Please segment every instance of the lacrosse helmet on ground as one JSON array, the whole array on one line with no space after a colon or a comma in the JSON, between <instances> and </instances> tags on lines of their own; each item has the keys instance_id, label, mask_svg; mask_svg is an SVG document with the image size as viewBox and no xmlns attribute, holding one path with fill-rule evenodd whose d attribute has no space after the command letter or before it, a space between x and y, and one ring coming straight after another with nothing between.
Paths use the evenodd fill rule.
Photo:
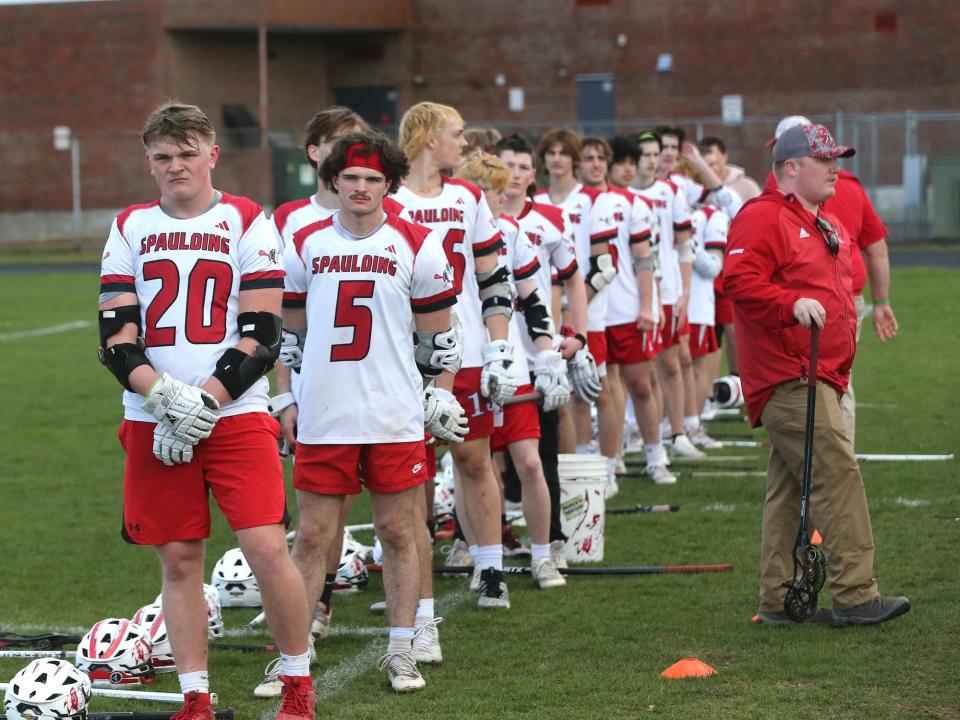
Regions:
<instances>
[{"instance_id":1,"label":"lacrosse helmet on ground","mask_svg":"<svg viewBox=\"0 0 960 720\"><path fill-rule=\"evenodd\" d=\"M726 409L739 407L743 406L744 402L741 385L740 377L735 375L729 375L718 378L714 380L714 392L713 397L718 407Z\"/></svg>"},{"instance_id":2,"label":"lacrosse helmet on ground","mask_svg":"<svg viewBox=\"0 0 960 720\"><path fill-rule=\"evenodd\" d=\"M212 585L217 589L223 607L261 607L261 598L258 582L245 558L240 548L234 548L227 551L216 563L212 575Z\"/></svg>"},{"instance_id":3,"label":"lacrosse helmet on ground","mask_svg":"<svg viewBox=\"0 0 960 720\"><path fill-rule=\"evenodd\" d=\"M171 672L176 670L172 649L166 629L163 610L159 602L141 607L133 616L132 622L147 630L151 644L150 664L156 672Z\"/></svg>"},{"instance_id":4,"label":"lacrosse helmet on ground","mask_svg":"<svg viewBox=\"0 0 960 720\"><path fill-rule=\"evenodd\" d=\"M66 660L47 658L39 658L33 660L18 672L9 683L4 699L4 707L7 720L84 720L87 716L87 708L91 695L91 683L88 676Z\"/></svg>"},{"instance_id":5,"label":"lacrosse helmet on ground","mask_svg":"<svg viewBox=\"0 0 960 720\"><path fill-rule=\"evenodd\" d=\"M347 593L357 592L367 586L369 577L366 565L365 555L354 551L348 551L345 547L337 573L334 586L334 592Z\"/></svg>"},{"instance_id":6,"label":"lacrosse helmet on ground","mask_svg":"<svg viewBox=\"0 0 960 720\"><path fill-rule=\"evenodd\" d=\"M142 682L149 683L154 680L154 671L150 663L152 647L148 631L127 619L109 618L97 622L81 639L76 652L76 666L88 674L94 686L107 685L138 685Z\"/></svg>"}]
</instances>

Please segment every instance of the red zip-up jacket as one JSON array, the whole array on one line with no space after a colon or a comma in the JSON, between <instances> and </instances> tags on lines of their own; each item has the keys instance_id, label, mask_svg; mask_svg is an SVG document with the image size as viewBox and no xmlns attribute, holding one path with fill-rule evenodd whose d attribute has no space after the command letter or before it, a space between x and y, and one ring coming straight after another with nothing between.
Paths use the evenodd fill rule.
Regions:
<instances>
[{"instance_id":1,"label":"red zip-up jacket","mask_svg":"<svg viewBox=\"0 0 960 720\"><path fill-rule=\"evenodd\" d=\"M752 426L759 426L761 414L775 387L784 382L805 377L809 366L810 331L800 326L793 314L794 303L801 297L817 299L826 311L826 323L820 334L817 378L840 392L846 390L855 354L856 315L852 287L852 245L847 232L835 218L821 210L820 214L836 229L841 241L838 256L831 253L813 215L804 209L796 198L776 190L769 190L746 204L736 216L730 228L723 273L724 292L732 299L742 386Z\"/></svg>"}]
</instances>

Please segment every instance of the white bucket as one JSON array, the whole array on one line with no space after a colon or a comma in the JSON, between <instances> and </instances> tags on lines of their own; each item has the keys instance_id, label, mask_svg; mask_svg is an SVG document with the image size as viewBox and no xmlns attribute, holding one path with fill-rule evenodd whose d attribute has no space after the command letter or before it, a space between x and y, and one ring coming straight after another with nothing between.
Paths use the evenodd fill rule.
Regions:
<instances>
[{"instance_id":1,"label":"white bucket","mask_svg":"<svg viewBox=\"0 0 960 720\"><path fill-rule=\"evenodd\" d=\"M594 562L603 560L605 514L605 502L604 495L607 478L607 461L603 456L582 454L560 454L558 460L562 532L567 536L565 555L568 562Z\"/></svg>"}]
</instances>

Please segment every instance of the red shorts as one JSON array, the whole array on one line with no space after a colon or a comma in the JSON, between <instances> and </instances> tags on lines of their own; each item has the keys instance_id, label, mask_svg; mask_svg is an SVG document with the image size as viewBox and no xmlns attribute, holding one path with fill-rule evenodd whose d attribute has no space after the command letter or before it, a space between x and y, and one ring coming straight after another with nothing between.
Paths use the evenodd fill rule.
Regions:
<instances>
[{"instance_id":1,"label":"red shorts","mask_svg":"<svg viewBox=\"0 0 960 720\"><path fill-rule=\"evenodd\" d=\"M495 427L491 441L491 450L496 452L506 449L508 444L527 439L540 439L539 415L536 403L532 401L503 406L503 422L501 426ZM519 386L515 394L518 395L531 393L535 390L532 385L527 384Z\"/></svg>"},{"instance_id":2,"label":"red shorts","mask_svg":"<svg viewBox=\"0 0 960 720\"><path fill-rule=\"evenodd\" d=\"M690 324L689 345L692 357L696 358L707 355L719 349L714 326L695 324Z\"/></svg>"},{"instance_id":3,"label":"red shorts","mask_svg":"<svg viewBox=\"0 0 960 720\"><path fill-rule=\"evenodd\" d=\"M653 331L645 332L638 330L635 323L627 323L608 327L606 331L608 348L608 361L615 364L624 365L630 365L653 360L659 350L659 328L655 327Z\"/></svg>"},{"instance_id":4,"label":"red shorts","mask_svg":"<svg viewBox=\"0 0 960 720\"><path fill-rule=\"evenodd\" d=\"M715 321L716 325L725 325L733 323L733 305L731 300L721 292L715 289Z\"/></svg>"},{"instance_id":5,"label":"red shorts","mask_svg":"<svg viewBox=\"0 0 960 720\"><path fill-rule=\"evenodd\" d=\"M485 438L492 436L494 431L494 422L493 403L480 394L480 378L482 367L461 368L456 375L454 382L453 392L457 400L463 409L468 420L468 433L463 440L468 441Z\"/></svg>"},{"instance_id":6,"label":"red shorts","mask_svg":"<svg viewBox=\"0 0 960 720\"><path fill-rule=\"evenodd\" d=\"M689 325L685 317L682 325L675 327L673 316L674 305L663 305L664 317L664 324L661 330L662 347L665 349L679 344L681 335L689 333Z\"/></svg>"},{"instance_id":7,"label":"red shorts","mask_svg":"<svg viewBox=\"0 0 960 720\"><path fill-rule=\"evenodd\" d=\"M153 545L207 538L210 534L209 489L233 531L288 522L286 509L284 477L277 446L279 423L267 413L252 412L220 418L210 436L195 447L191 463L166 466L152 454L155 423L124 420L117 435L126 453L123 499L123 537L130 543Z\"/></svg>"},{"instance_id":8,"label":"red shorts","mask_svg":"<svg viewBox=\"0 0 960 720\"><path fill-rule=\"evenodd\" d=\"M593 355L598 369L602 364L606 362L608 353L606 333L601 331L596 332L592 331L588 331L587 336L588 350Z\"/></svg>"},{"instance_id":9,"label":"red shorts","mask_svg":"<svg viewBox=\"0 0 960 720\"><path fill-rule=\"evenodd\" d=\"M294 485L296 489L326 495L357 495L361 489L361 473L363 477L363 483L370 492L386 494L398 493L421 484L428 479L426 456L424 440L407 442L362 444L308 444L298 443L296 451L297 460L294 467Z\"/></svg>"}]
</instances>

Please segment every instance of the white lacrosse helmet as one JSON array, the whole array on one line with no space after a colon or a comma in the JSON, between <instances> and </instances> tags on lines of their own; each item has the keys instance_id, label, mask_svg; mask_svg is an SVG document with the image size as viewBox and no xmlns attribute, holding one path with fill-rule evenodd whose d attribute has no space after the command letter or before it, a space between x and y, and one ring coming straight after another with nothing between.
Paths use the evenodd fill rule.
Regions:
<instances>
[{"instance_id":1,"label":"white lacrosse helmet","mask_svg":"<svg viewBox=\"0 0 960 720\"><path fill-rule=\"evenodd\" d=\"M88 676L66 660L47 658L39 658L32 661L15 675L8 685L4 700L4 707L7 720L84 720L87 716L87 708L91 695L91 682Z\"/></svg>"},{"instance_id":2,"label":"white lacrosse helmet","mask_svg":"<svg viewBox=\"0 0 960 720\"><path fill-rule=\"evenodd\" d=\"M341 553L341 564L349 552L354 552L360 555L365 561L371 557L373 552L373 547L367 546L356 540L350 531L345 528Z\"/></svg>"},{"instance_id":3,"label":"white lacrosse helmet","mask_svg":"<svg viewBox=\"0 0 960 720\"><path fill-rule=\"evenodd\" d=\"M212 585L204 583L203 588L207 608L208 628L208 638L220 638L224 636L224 626L222 617L221 600L218 589Z\"/></svg>"},{"instance_id":4,"label":"white lacrosse helmet","mask_svg":"<svg viewBox=\"0 0 960 720\"><path fill-rule=\"evenodd\" d=\"M166 629L163 610L159 603L154 603L142 607L133 615L132 622L147 630L151 644L150 663L156 673L171 672L176 670L172 649Z\"/></svg>"},{"instance_id":5,"label":"white lacrosse helmet","mask_svg":"<svg viewBox=\"0 0 960 720\"><path fill-rule=\"evenodd\" d=\"M234 548L227 551L216 563L212 575L212 585L218 590L222 607L260 607L262 603L258 583L240 548Z\"/></svg>"},{"instance_id":6,"label":"white lacrosse helmet","mask_svg":"<svg viewBox=\"0 0 960 720\"><path fill-rule=\"evenodd\" d=\"M353 593L365 588L368 583L369 577L364 554L353 551L345 551L341 558L341 562L336 575L334 591L344 593Z\"/></svg>"},{"instance_id":7,"label":"white lacrosse helmet","mask_svg":"<svg viewBox=\"0 0 960 720\"><path fill-rule=\"evenodd\" d=\"M735 375L728 375L714 380L714 391L713 396L718 408L735 408L743 406L744 402L741 385L740 377Z\"/></svg>"},{"instance_id":8,"label":"white lacrosse helmet","mask_svg":"<svg viewBox=\"0 0 960 720\"><path fill-rule=\"evenodd\" d=\"M109 685L138 685L142 682L149 683L154 680L154 671L150 663L152 648L149 631L127 619L109 618L97 622L81 639L76 652L76 666L88 674L94 686Z\"/></svg>"},{"instance_id":9,"label":"white lacrosse helmet","mask_svg":"<svg viewBox=\"0 0 960 720\"><path fill-rule=\"evenodd\" d=\"M435 522L439 525L447 522L453 519L455 507L455 497L453 484L448 484L444 482L436 486L434 494L434 516Z\"/></svg>"}]
</instances>

